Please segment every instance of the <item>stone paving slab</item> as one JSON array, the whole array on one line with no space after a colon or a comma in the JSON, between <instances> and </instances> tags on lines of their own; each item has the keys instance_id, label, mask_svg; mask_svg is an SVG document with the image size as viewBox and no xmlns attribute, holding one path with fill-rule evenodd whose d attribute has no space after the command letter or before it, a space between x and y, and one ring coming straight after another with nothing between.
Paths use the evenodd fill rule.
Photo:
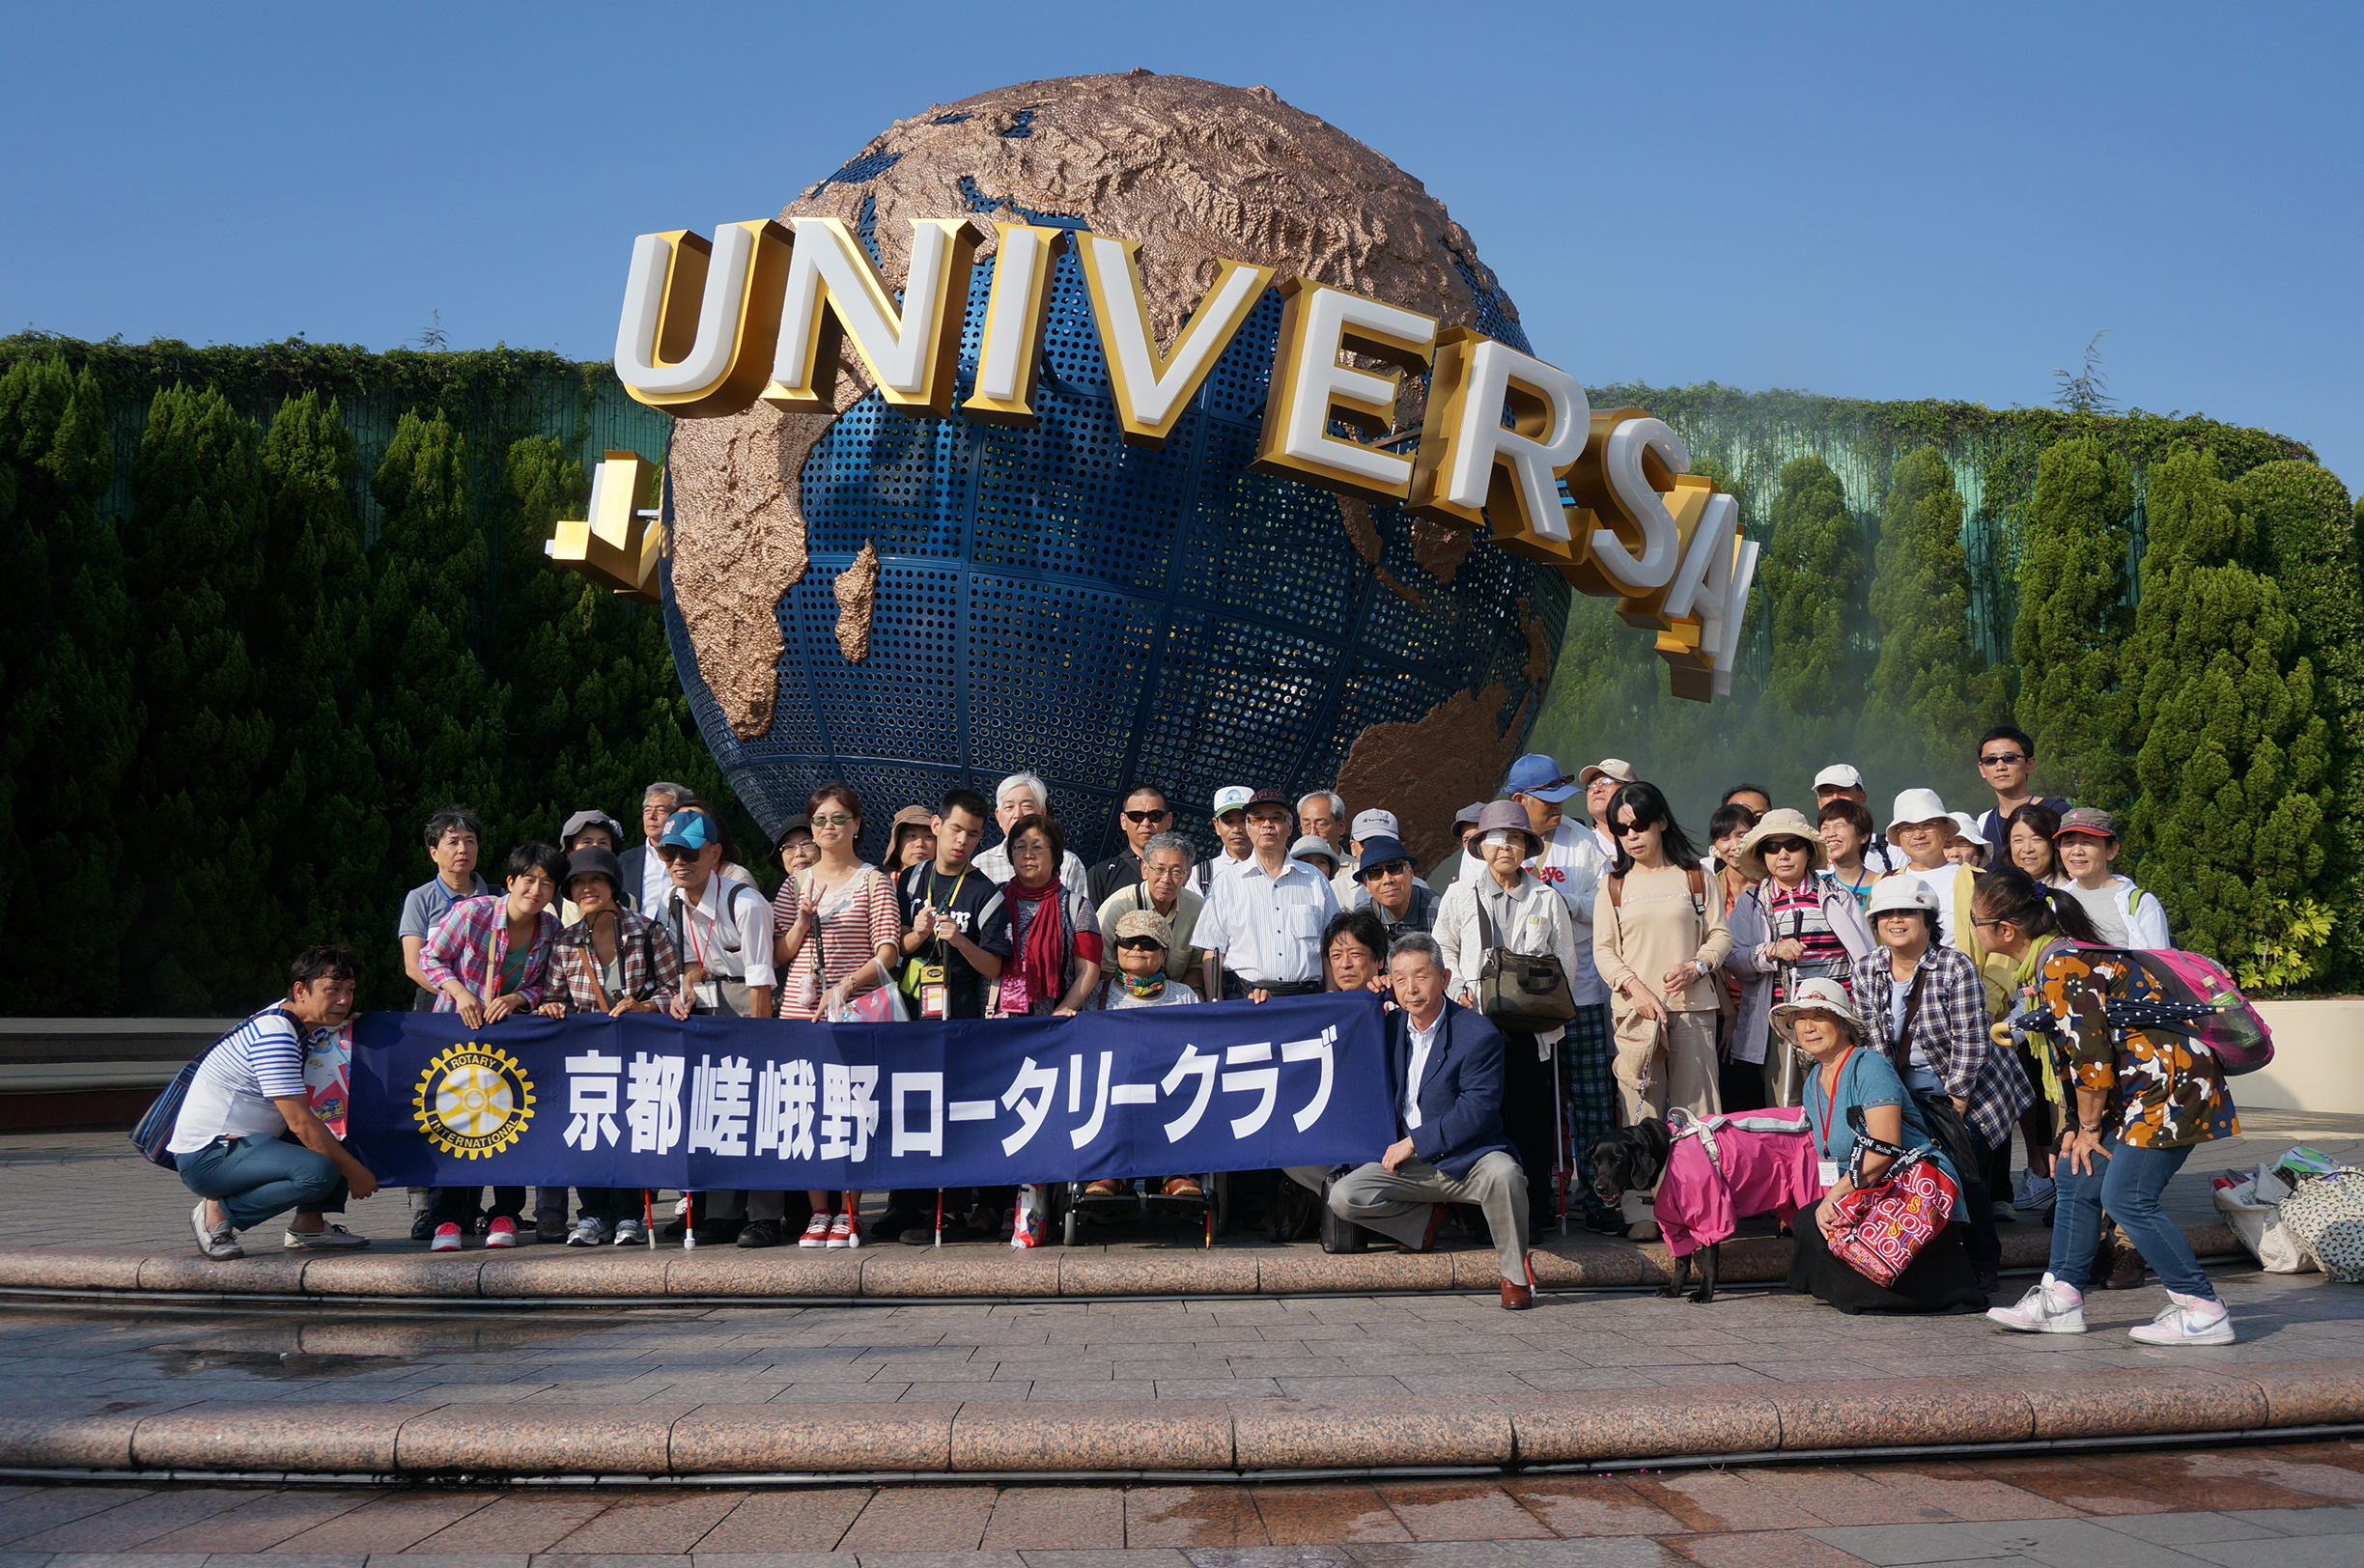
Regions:
<instances>
[{"instance_id":1,"label":"stone paving slab","mask_svg":"<svg viewBox=\"0 0 2364 1568\"><path fill-rule=\"evenodd\" d=\"M2364 1453L2354 1442L2322 1442L2138 1454L1842 1465L1775 1465L1742 1470L1224 1484L840 1486L817 1488L450 1488L432 1491L218 1485L0 1486L0 1568L1581 1568L1646 1563L1660 1568L2038 1563L2066 1568L2351 1564L2364 1558Z\"/></svg>"}]
</instances>

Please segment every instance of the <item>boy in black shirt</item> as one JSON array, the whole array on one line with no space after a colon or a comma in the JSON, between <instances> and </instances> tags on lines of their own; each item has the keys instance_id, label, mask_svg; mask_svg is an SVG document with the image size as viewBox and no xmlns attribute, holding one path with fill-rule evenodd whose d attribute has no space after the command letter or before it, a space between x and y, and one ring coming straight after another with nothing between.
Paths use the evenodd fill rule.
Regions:
<instances>
[{"instance_id":1,"label":"boy in black shirt","mask_svg":"<svg viewBox=\"0 0 2364 1568\"><path fill-rule=\"evenodd\" d=\"M936 849L934 859L907 869L896 881L907 971L914 963L921 971L908 997L915 1017L924 1019L984 1019L990 988L1011 952L1008 908L998 885L970 863L993 817L982 794L964 788L949 791L932 821ZM891 1192L886 1213L872 1229L881 1238L902 1235L920 1244L934 1241L934 1191L910 1190ZM945 1240L970 1240L968 1227L947 1212Z\"/></svg>"}]
</instances>

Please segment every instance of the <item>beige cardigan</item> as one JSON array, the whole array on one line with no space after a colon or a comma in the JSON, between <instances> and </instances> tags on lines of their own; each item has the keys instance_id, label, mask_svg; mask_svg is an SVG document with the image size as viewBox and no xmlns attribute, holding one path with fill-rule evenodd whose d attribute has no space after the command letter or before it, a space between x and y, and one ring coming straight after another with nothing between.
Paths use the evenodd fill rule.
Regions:
<instances>
[{"instance_id":1,"label":"beige cardigan","mask_svg":"<svg viewBox=\"0 0 2364 1568\"><path fill-rule=\"evenodd\" d=\"M1653 871L1637 866L1624 878L1621 905L1613 905L1609 879L1604 878L1594 906L1593 953L1601 980L1610 990L1613 1008L1631 1006L1618 992L1621 982L1631 976L1673 1011L1717 1011L1717 971L1731 949L1731 938L1714 882L1705 882L1705 912L1703 918L1692 901L1686 867L1671 864ZM1663 997L1663 976L1680 964L1697 961L1706 971L1676 997Z\"/></svg>"}]
</instances>

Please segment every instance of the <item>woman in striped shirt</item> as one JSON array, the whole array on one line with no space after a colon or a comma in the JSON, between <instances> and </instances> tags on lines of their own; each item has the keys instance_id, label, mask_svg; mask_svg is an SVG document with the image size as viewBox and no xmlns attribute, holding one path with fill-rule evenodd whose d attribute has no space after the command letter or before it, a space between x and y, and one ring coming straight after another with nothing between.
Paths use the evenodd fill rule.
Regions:
<instances>
[{"instance_id":1,"label":"woman in striped shirt","mask_svg":"<svg viewBox=\"0 0 2364 1568\"><path fill-rule=\"evenodd\" d=\"M778 940L777 951L791 966L781 991L780 1017L825 1022L860 995L888 983L903 931L892 882L876 866L860 860L858 852L862 807L853 788L833 781L818 787L808 798L807 811L819 859L796 877L798 912ZM813 1217L799 1245L811 1247L853 1247L860 1246L859 1190L845 1191L842 1206L833 1216L830 1193L811 1190Z\"/></svg>"},{"instance_id":2,"label":"woman in striped shirt","mask_svg":"<svg viewBox=\"0 0 2364 1568\"><path fill-rule=\"evenodd\" d=\"M1849 978L1849 961L1873 951L1872 936L1853 895L1825 875L1827 845L1800 813L1786 808L1767 813L1740 843L1733 859L1754 884L1736 901L1731 915L1733 948L1726 968L1745 981L1732 1046L1733 1059L1762 1064L1765 1103L1776 1106L1800 1106L1809 1063L1785 1041L1776 1046L1770 1039L1771 1009L1795 999L1789 993L1796 983L1814 977Z\"/></svg>"}]
</instances>

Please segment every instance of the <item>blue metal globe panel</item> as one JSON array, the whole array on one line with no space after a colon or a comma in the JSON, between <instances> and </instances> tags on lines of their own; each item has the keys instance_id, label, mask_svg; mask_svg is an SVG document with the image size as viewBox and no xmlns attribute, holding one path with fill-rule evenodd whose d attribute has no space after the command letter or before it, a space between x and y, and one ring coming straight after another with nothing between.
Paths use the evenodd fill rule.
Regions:
<instances>
[{"instance_id":1,"label":"blue metal globe panel","mask_svg":"<svg viewBox=\"0 0 2364 1568\"><path fill-rule=\"evenodd\" d=\"M1043 775L1073 848L1090 859L1122 843L1113 811L1133 782L1159 783L1207 850L1206 812L1214 790L1233 782L1300 792L1331 784L1355 739L1368 724L1416 720L1455 692L1501 683L1510 696L1499 719L1534 718L1517 602L1524 597L1557 644L1569 592L1557 574L1480 544L1444 583L1415 561L1410 518L1384 506L1369 509L1388 571L1422 602L1384 587L1354 548L1333 495L1293 481L1251 473L1281 309L1277 292L1259 301L1161 451L1124 445L1077 260L1062 255L1054 272L1034 430L903 415L870 395L846 411L813 448L801 474L810 567L777 608L786 653L770 730L744 742L722 720L666 589L675 658L699 725L735 789L768 829L799 810L813 784L842 777L865 798L867 854L882 853L893 810L1026 769ZM832 580L874 544L882 565L867 658L848 662L838 646ZM975 268L960 372L961 397L971 388L990 260ZM1472 267L1486 329L1522 348L1526 338Z\"/></svg>"}]
</instances>

